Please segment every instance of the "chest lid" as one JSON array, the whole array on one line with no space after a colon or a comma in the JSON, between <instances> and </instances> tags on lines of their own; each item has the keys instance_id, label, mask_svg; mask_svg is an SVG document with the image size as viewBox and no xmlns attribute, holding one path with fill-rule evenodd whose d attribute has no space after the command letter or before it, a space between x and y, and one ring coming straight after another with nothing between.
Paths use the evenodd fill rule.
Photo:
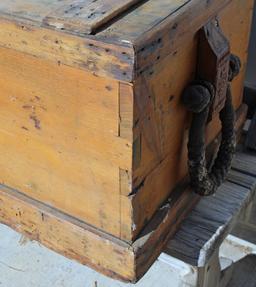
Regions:
<instances>
[{"instance_id":1,"label":"chest lid","mask_svg":"<svg viewBox=\"0 0 256 287\"><path fill-rule=\"evenodd\" d=\"M16 18L22 19L47 25L57 28L85 34L92 34L97 29L111 20L115 17L124 12L135 4L143 1L141 0L66 0L1 0L0 5L0 9L1 13Z\"/></svg>"},{"instance_id":2,"label":"chest lid","mask_svg":"<svg viewBox=\"0 0 256 287\"><path fill-rule=\"evenodd\" d=\"M108 77L127 82L134 82L137 77L151 69L158 62L176 51L177 47L184 44L184 40L188 34L194 34L224 7L233 0L102 0L0 0L0 47L7 47L36 57L55 61L55 62L88 71L98 76Z\"/></svg>"}]
</instances>

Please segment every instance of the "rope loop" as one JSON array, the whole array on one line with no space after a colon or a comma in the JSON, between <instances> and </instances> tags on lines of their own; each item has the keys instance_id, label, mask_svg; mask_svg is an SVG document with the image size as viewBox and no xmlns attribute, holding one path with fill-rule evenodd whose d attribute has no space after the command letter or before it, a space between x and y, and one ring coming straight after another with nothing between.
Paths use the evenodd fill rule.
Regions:
<instances>
[{"instance_id":1,"label":"rope loop","mask_svg":"<svg viewBox=\"0 0 256 287\"><path fill-rule=\"evenodd\" d=\"M193 113L192 121L189 133L188 150L188 163L191 186L196 193L202 196L208 196L214 194L225 179L230 168L233 157L236 149L235 124L235 114L232 102L231 83L230 83L239 72L241 65L239 58L231 54L230 60L229 81L227 88L226 99L224 108L220 112L219 116L222 126L221 132L222 136L221 142L214 162L209 170L207 167L205 152L206 148L205 141L205 129L209 117L209 113L214 93L214 88L211 83L204 81L200 81L194 82L185 89L182 98L183 102L187 109Z\"/></svg>"}]
</instances>

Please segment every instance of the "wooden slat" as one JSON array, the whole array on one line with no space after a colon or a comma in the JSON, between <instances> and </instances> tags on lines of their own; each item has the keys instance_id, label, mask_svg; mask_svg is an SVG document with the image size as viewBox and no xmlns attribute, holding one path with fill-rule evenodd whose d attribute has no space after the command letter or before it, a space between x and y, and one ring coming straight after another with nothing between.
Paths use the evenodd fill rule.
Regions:
<instances>
[{"instance_id":1,"label":"wooden slat","mask_svg":"<svg viewBox=\"0 0 256 287\"><path fill-rule=\"evenodd\" d=\"M48 14L57 9L65 3L70 3L70 0L65 0L61 1L55 0L13 0L1 0L0 3L0 14L10 15L13 19L18 18L23 19L30 20L33 22L42 22L43 20Z\"/></svg>"},{"instance_id":2,"label":"wooden slat","mask_svg":"<svg viewBox=\"0 0 256 287\"><path fill-rule=\"evenodd\" d=\"M256 181L254 176L245 174L240 171L238 171L234 169L232 169L229 173L228 179L229 181L241 186L245 187L246 188L256 188ZM233 166L234 168L234 164L233 162Z\"/></svg>"},{"instance_id":3,"label":"wooden slat","mask_svg":"<svg viewBox=\"0 0 256 287\"><path fill-rule=\"evenodd\" d=\"M0 14L4 14L12 16L13 18L30 20L34 22L43 22L48 25L52 26L57 29L66 30L73 32L77 32L85 34L89 34L102 25L109 21L114 17L125 11L133 5L142 1L140 0L100 0L96 1L90 0L81 0L77 1L73 0L66 0L62 1L56 0L11 0L13 1L5 0L1 0L0 7Z\"/></svg>"},{"instance_id":4,"label":"wooden slat","mask_svg":"<svg viewBox=\"0 0 256 287\"><path fill-rule=\"evenodd\" d=\"M119 15L124 12L133 5L142 1L143 0L102 0L94 1L90 0L84 1L77 1L71 0L70 4L62 6L60 9L55 11L50 14L44 19L44 23L45 23L58 29L62 29L74 32L86 34L90 34L115 17Z\"/></svg>"},{"instance_id":5,"label":"wooden slat","mask_svg":"<svg viewBox=\"0 0 256 287\"><path fill-rule=\"evenodd\" d=\"M256 176L256 161L254 157L241 153L237 153L233 161L233 163L232 168L238 171L252 176Z\"/></svg>"},{"instance_id":6,"label":"wooden slat","mask_svg":"<svg viewBox=\"0 0 256 287\"><path fill-rule=\"evenodd\" d=\"M213 253L220 245L224 237L226 236L233 226L241 212L245 209L255 194L256 190L256 178L237 171L231 171L226 182L221 186L215 196L205 198L204 197L183 223L181 227L173 239L169 241L166 251L167 253L188 263L194 266L202 267L206 264ZM250 158L255 161L255 156ZM246 156L243 160L247 161Z\"/></svg>"},{"instance_id":7,"label":"wooden slat","mask_svg":"<svg viewBox=\"0 0 256 287\"><path fill-rule=\"evenodd\" d=\"M160 24L164 20L174 14L180 9L188 3L194 1L188 0L161 0L161 2L152 0L149 0L142 4L136 9L130 13L119 19L108 28L97 35L111 39L113 38L119 41L129 41L133 42L141 37L146 37L146 34L151 33L153 28ZM120 31L128 31L125 34Z\"/></svg>"},{"instance_id":8,"label":"wooden slat","mask_svg":"<svg viewBox=\"0 0 256 287\"><path fill-rule=\"evenodd\" d=\"M81 70L89 71L91 74L131 82L133 77L134 57L134 51L131 45L118 45L105 43L101 41L97 41L94 37L86 38L48 29L44 27L29 23L25 20L15 20L11 17L6 17L0 14L0 46L18 51L42 59L51 61L59 65L66 65L74 67Z\"/></svg>"},{"instance_id":9,"label":"wooden slat","mask_svg":"<svg viewBox=\"0 0 256 287\"><path fill-rule=\"evenodd\" d=\"M185 43L184 39L199 30L210 18L214 16L232 0L215 0L210 2L206 0L161 0L161 4L159 1L150 0L145 3L132 12L118 20L109 27L96 36L108 39L114 39L119 42L132 42L136 51L137 59L136 63L138 68L136 72L137 76L146 71L148 72L155 63L173 53L181 46ZM127 29L127 33L122 32Z\"/></svg>"},{"instance_id":10,"label":"wooden slat","mask_svg":"<svg viewBox=\"0 0 256 287\"><path fill-rule=\"evenodd\" d=\"M119 89L119 136L128 140L133 143L133 124L134 104L134 96L133 85L130 85L120 82Z\"/></svg>"},{"instance_id":11,"label":"wooden slat","mask_svg":"<svg viewBox=\"0 0 256 287\"><path fill-rule=\"evenodd\" d=\"M72 259L74 259L112 277L117 277L126 280L133 280L135 276L134 269L134 255L132 250L129 245L115 238L102 233L91 227L72 217L57 211L50 207L31 199L16 191L0 185L0 222L7 225L31 239L36 240L40 242L47 247Z\"/></svg>"}]
</instances>

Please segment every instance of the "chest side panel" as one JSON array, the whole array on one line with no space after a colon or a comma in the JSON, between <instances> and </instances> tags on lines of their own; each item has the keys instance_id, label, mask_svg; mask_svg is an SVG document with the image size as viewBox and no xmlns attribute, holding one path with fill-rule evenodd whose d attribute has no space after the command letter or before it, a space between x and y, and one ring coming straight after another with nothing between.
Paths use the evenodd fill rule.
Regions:
<instances>
[{"instance_id":1,"label":"chest side panel","mask_svg":"<svg viewBox=\"0 0 256 287\"><path fill-rule=\"evenodd\" d=\"M32 197L119 237L120 233L120 192L119 169L131 171L131 140L119 135L119 82L97 77L89 73L35 58L9 49L1 48L0 53L0 128L0 145L3 152L0 157L1 175L1 183L23 192Z\"/></svg>"},{"instance_id":2,"label":"chest side panel","mask_svg":"<svg viewBox=\"0 0 256 287\"><path fill-rule=\"evenodd\" d=\"M132 203L134 211L134 221L137 227L137 233L141 229L167 197L173 189L187 174L187 142L189 122L189 116L181 102L181 95L186 85L194 79L197 59L197 49L198 39L196 31L188 31L180 41L182 42L173 53L161 60L160 56L156 60L156 64L142 71L135 82L135 105L134 152L137 156L133 164L133 194ZM234 106L237 110L242 102L242 95L244 75L246 65L248 41L250 28L250 17L254 1L245 1L235 0L218 14L223 31L231 43L231 51L240 57L242 61L242 72L232 85ZM220 130L219 120L215 117L207 128L207 142L209 143L216 137Z\"/></svg>"}]
</instances>

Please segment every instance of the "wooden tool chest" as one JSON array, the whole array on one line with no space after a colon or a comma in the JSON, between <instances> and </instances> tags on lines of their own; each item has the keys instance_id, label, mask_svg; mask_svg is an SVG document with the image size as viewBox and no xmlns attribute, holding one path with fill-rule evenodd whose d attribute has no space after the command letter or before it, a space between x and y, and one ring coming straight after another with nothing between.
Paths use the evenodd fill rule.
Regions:
<instances>
[{"instance_id":1,"label":"wooden tool chest","mask_svg":"<svg viewBox=\"0 0 256 287\"><path fill-rule=\"evenodd\" d=\"M191 115L182 102L182 95L185 88L198 77L198 66L203 67L201 71L214 71L210 63L215 56L209 49L217 53L218 72L224 57L218 46L219 41L223 42L228 51L239 57L241 62L241 71L232 83L233 104L237 115L236 129L242 125L246 112L242 105L242 93L253 4L254 0L96 0L1 0L0 5L0 191L0 221L18 231L60 253L92 267L110 276L130 281L136 281L145 273L160 253L164 245L199 198L191 189L176 188L188 174L188 155L187 146ZM207 126L206 137L207 144L214 143L221 130L218 105L223 105L223 98L217 99L223 87L225 68L217 77L215 104L212 109ZM203 32L209 45L201 51ZM210 41L209 28L218 36Z\"/></svg>"}]
</instances>

